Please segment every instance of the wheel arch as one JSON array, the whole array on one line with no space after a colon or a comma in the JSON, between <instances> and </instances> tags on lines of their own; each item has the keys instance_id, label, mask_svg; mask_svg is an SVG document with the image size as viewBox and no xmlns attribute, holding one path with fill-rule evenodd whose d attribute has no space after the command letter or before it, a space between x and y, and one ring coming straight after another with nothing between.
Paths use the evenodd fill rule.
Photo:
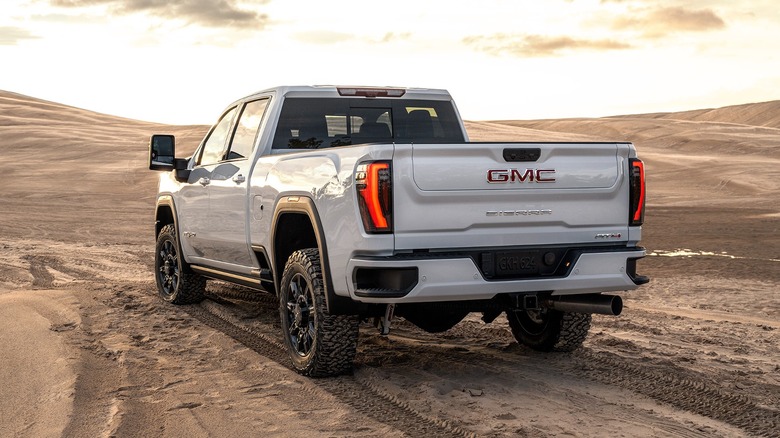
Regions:
<instances>
[{"instance_id":1,"label":"wheel arch","mask_svg":"<svg viewBox=\"0 0 780 438\"><path fill-rule=\"evenodd\" d=\"M154 237L156 239L163 227L172 223L178 234L178 225L176 209L173 199L170 195L163 195L158 198L155 208L155 232Z\"/></svg>"},{"instance_id":2,"label":"wheel arch","mask_svg":"<svg viewBox=\"0 0 780 438\"><path fill-rule=\"evenodd\" d=\"M281 276L288 258L295 251L307 248L318 248L324 280L326 305L329 313L333 315L346 314L356 314L361 312L363 306L346 297L342 297L335 294L333 288L332 274L330 270L326 238L315 203L311 198L303 196L288 196L281 199L277 204L272 221L270 240L274 282L277 296L279 295Z\"/></svg>"},{"instance_id":3,"label":"wheel arch","mask_svg":"<svg viewBox=\"0 0 780 438\"><path fill-rule=\"evenodd\" d=\"M180 254L183 262L187 263L187 256L184 252L182 246L177 212L173 197L170 195L159 195L155 208L155 234L154 236L155 242L160 232L166 225L173 225ZM189 265L187 265L186 270L190 270Z\"/></svg>"}]
</instances>

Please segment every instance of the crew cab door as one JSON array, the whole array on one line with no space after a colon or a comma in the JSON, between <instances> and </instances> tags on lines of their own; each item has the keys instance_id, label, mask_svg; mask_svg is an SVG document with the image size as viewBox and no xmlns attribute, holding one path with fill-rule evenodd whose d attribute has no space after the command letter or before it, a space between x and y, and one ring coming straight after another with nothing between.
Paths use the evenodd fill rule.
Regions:
<instances>
[{"instance_id":1,"label":"crew cab door","mask_svg":"<svg viewBox=\"0 0 780 438\"><path fill-rule=\"evenodd\" d=\"M214 257L213 238L213 230L209 218L209 187L212 181L214 171L218 165L224 150L230 128L238 107L232 107L225 112L209 132L193 158L194 164L187 182L181 186L178 197L179 233L181 245L190 262L199 264Z\"/></svg>"},{"instance_id":2,"label":"crew cab door","mask_svg":"<svg viewBox=\"0 0 780 438\"><path fill-rule=\"evenodd\" d=\"M247 102L240 106L238 115L220 162L214 167L209 188L209 218L207 234L211 240L210 245L212 250L210 257L216 267L243 273L248 273L247 269L254 266L255 262L248 240L248 212L249 208L247 192L252 163L253 154L257 141L258 134L269 99L262 98Z\"/></svg>"}]
</instances>

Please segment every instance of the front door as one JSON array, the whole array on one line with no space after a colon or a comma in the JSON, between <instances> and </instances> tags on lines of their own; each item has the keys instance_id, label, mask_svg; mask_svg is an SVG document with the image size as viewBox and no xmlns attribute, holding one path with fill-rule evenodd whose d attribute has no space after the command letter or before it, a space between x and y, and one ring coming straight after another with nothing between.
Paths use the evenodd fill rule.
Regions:
<instances>
[{"instance_id":1,"label":"front door","mask_svg":"<svg viewBox=\"0 0 780 438\"><path fill-rule=\"evenodd\" d=\"M208 264L215 256L214 236L210 218L210 187L214 178L215 171L225 151L228 135L238 107L233 107L224 113L217 123L212 127L198 151L188 182L180 191L179 201L181 205L178 209L180 228L179 233L183 250L188 254L191 263L202 264Z\"/></svg>"}]
</instances>

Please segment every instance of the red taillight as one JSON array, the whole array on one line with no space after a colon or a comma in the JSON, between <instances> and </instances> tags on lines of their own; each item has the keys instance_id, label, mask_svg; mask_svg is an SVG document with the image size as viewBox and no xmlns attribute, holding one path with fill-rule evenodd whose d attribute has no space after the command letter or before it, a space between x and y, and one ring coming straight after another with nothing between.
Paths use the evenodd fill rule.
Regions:
<instances>
[{"instance_id":1,"label":"red taillight","mask_svg":"<svg viewBox=\"0 0 780 438\"><path fill-rule=\"evenodd\" d=\"M646 190L646 186L644 165L642 161L637 159L630 159L630 203L629 222L631 226L639 226L643 224L645 206Z\"/></svg>"},{"instance_id":2,"label":"red taillight","mask_svg":"<svg viewBox=\"0 0 780 438\"><path fill-rule=\"evenodd\" d=\"M359 165L356 170L355 179L358 195L358 202L365 232L374 233L385 233L392 232L392 188L390 162L373 162Z\"/></svg>"}]
</instances>

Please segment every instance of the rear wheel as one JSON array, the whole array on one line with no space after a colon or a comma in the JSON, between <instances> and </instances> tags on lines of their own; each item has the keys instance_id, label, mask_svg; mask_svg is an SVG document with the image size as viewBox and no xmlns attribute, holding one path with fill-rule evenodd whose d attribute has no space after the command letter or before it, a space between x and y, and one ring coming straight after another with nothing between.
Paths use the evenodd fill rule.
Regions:
<instances>
[{"instance_id":1,"label":"rear wheel","mask_svg":"<svg viewBox=\"0 0 780 438\"><path fill-rule=\"evenodd\" d=\"M197 303L203 300L206 280L199 275L192 272L180 254L176 231L173 225L165 225L158 235L156 245L155 268L155 277L159 295L163 300L176 304L186 304Z\"/></svg>"},{"instance_id":2,"label":"rear wheel","mask_svg":"<svg viewBox=\"0 0 780 438\"><path fill-rule=\"evenodd\" d=\"M327 313L324 284L321 269L318 249L311 248L294 252L289 258L284 269L280 285L280 315L284 339L294 367L301 374L314 377L331 376L350 371L356 352L360 319L354 315L331 315Z\"/></svg>"},{"instance_id":3,"label":"rear wheel","mask_svg":"<svg viewBox=\"0 0 780 438\"><path fill-rule=\"evenodd\" d=\"M539 351L561 351L565 352L572 351L580 347L584 341L589 330L592 317L589 313L562 312L548 309L532 310L507 311L507 317L515 339L521 344Z\"/></svg>"}]
</instances>

